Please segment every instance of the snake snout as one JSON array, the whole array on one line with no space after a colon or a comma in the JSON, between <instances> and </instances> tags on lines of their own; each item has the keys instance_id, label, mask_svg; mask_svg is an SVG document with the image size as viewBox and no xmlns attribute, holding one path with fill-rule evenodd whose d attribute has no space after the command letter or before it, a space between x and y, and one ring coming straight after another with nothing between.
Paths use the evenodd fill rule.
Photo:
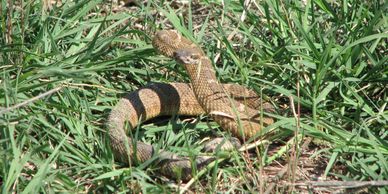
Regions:
<instances>
[{"instance_id":1,"label":"snake snout","mask_svg":"<svg viewBox=\"0 0 388 194\"><path fill-rule=\"evenodd\" d=\"M174 59L179 63L184 64L198 64L200 59L201 59L201 54L196 51L196 50L189 48L181 48L183 49L176 50L173 54Z\"/></svg>"}]
</instances>

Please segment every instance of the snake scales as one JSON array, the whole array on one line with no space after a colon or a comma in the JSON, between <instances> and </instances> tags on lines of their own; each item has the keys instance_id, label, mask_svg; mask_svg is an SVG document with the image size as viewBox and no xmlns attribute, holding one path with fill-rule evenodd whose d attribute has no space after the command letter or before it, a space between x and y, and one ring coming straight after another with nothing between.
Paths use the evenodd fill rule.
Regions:
<instances>
[{"instance_id":1,"label":"snake scales","mask_svg":"<svg viewBox=\"0 0 388 194\"><path fill-rule=\"evenodd\" d=\"M116 160L129 164L135 162L142 163L152 158L156 151L153 146L134 140L126 135L125 126L125 122L128 122L131 129L135 128L139 123L161 115L198 115L206 113L212 118L224 129L231 131L233 135L243 140L253 137L260 131L262 127L273 123L273 118L260 118L258 113L261 108L260 98L251 90L236 84L221 84L217 81L214 70L209 59L199 47L173 30L164 30L156 33L153 42L154 48L164 55L175 59L176 61L184 66L191 80L191 84L181 83L153 83L128 94L126 97L122 98L111 112L108 121L109 133L112 151ZM172 178L186 180L191 178L192 165L190 158L178 156L170 152L161 150L158 156L159 164L161 173ZM194 164L198 170L210 162L215 158L207 156L200 156L195 159ZM263 110L270 111L274 108L268 103L263 103Z\"/></svg>"}]
</instances>

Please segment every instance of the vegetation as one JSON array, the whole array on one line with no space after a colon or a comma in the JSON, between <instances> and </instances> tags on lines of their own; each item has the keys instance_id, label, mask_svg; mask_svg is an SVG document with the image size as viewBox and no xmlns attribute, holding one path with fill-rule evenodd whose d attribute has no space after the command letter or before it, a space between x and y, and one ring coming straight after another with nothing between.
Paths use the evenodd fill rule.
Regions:
<instances>
[{"instance_id":1,"label":"vegetation","mask_svg":"<svg viewBox=\"0 0 388 194\"><path fill-rule=\"evenodd\" d=\"M155 173L158 166L152 163L129 167L114 162L110 148L105 123L109 112L123 94L151 82L189 82L184 70L173 61L157 54L150 44L153 33L161 29L175 29L200 44L214 62L218 77L222 83L238 83L254 89L276 106L277 112L271 115L277 119L277 123L265 129L274 134L266 139L272 144L265 144L250 152L235 152L222 163L213 163L213 168L206 169L187 190L198 192L233 191L264 192L265 188L266 167L275 166L280 162L291 163L289 157L296 156L301 144L308 138L314 139L309 147L310 159L320 160L322 164L319 177L331 180L377 181L388 180L388 78L387 53L388 23L387 19L388 5L386 1L361 1L357 0L335 1L318 0L308 1L210 1L182 4L155 1L123 7L111 2L85 0L56 2L48 1L14 1L2 0L0 6L1 29L0 38L0 183L3 193L106 192L140 192L144 193L182 191L185 184L178 182L173 183ZM168 117L140 126L138 139L162 148L185 155L198 154L202 139L210 134L228 135L217 128L216 124L205 119L192 124L179 117ZM310 174L306 177L298 176L298 171L291 171L296 178L284 178L290 182L301 180L315 180ZM367 192L388 193L387 187L372 187ZM287 185L278 184L278 191L282 192ZM270 147L278 147L272 154ZM302 114L295 117L294 111Z\"/></svg>"}]
</instances>

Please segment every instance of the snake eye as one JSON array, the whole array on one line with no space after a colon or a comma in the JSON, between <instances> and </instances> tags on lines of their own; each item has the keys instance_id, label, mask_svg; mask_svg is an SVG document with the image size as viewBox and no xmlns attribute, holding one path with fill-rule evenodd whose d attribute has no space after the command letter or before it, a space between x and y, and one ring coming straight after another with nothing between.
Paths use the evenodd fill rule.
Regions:
<instances>
[{"instance_id":1,"label":"snake eye","mask_svg":"<svg viewBox=\"0 0 388 194\"><path fill-rule=\"evenodd\" d=\"M196 52L197 53L191 53L191 58L197 60L201 58L201 55L200 54Z\"/></svg>"}]
</instances>

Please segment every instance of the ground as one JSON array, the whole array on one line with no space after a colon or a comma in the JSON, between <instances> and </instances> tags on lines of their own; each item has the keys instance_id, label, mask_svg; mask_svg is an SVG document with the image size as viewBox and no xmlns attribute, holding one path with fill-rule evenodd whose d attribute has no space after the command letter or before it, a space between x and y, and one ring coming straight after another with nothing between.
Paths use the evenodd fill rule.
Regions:
<instances>
[{"instance_id":1,"label":"ground","mask_svg":"<svg viewBox=\"0 0 388 194\"><path fill-rule=\"evenodd\" d=\"M282 1L138 1L115 2L91 1L3 1L0 7L1 26L0 45L0 157L0 183L3 193L40 192L88 193L112 192L155 193L183 192L194 193L214 192L291 193L339 193L344 192L387 193L388 163L387 58L387 3L383 1ZM173 61L156 53L151 44L152 35L160 29L175 29L201 46L212 61L220 82L241 84L254 90L275 107L276 111L270 115L276 119L275 123L264 130L268 133L256 146L222 155L206 169L198 173L197 178L187 182L173 181L157 174L158 165L151 162L128 167L113 160L105 123L111 109L123 95L151 82L189 82L185 70ZM184 155L198 154L204 139L215 136L229 136L206 116L188 117L173 116L154 119L138 127L138 140Z\"/></svg>"}]
</instances>

